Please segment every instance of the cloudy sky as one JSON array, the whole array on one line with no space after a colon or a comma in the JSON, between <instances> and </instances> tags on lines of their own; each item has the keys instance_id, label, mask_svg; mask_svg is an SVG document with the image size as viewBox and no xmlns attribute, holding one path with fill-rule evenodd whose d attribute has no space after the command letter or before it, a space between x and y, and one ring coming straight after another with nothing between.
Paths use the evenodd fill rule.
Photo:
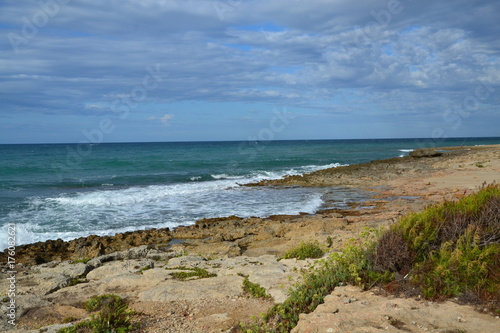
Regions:
<instances>
[{"instance_id":1,"label":"cloudy sky","mask_svg":"<svg viewBox=\"0 0 500 333\"><path fill-rule=\"evenodd\" d=\"M409 0L55 0L0 0L0 143L167 141L274 139L324 139L500 136L500 1L471 0L414 1Z\"/></svg>"}]
</instances>

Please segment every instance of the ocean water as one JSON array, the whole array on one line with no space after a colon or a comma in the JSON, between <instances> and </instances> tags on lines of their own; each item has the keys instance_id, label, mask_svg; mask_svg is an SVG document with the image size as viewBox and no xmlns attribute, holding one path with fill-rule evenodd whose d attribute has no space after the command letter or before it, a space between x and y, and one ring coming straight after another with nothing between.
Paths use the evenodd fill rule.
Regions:
<instances>
[{"instance_id":1,"label":"ocean water","mask_svg":"<svg viewBox=\"0 0 500 333\"><path fill-rule=\"evenodd\" d=\"M421 147L423 140L407 139L385 140L315 140L307 141L154 143L66 144L0 145L0 250L7 246L7 224L16 223L17 245L59 238L68 240L92 234L111 235L120 232L150 228L174 227L194 223L197 219L234 215L245 217L256 216L263 217L275 214L313 213L320 209L345 206L349 202L366 198L366 193L342 188L247 188L238 185L265 179L272 179L294 174L300 174L330 167L367 162L373 160L407 155L413 149ZM462 138L443 141L440 146L499 144L500 138Z\"/></svg>"}]
</instances>

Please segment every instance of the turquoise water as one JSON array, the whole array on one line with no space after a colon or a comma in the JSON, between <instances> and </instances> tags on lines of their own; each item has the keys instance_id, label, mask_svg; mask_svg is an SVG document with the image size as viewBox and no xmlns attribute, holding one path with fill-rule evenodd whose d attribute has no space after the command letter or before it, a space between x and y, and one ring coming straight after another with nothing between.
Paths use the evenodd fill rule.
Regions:
<instances>
[{"instance_id":1,"label":"turquoise water","mask_svg":"<svg viewBox=\"0 0 500 333\"><path fill-rule=\"evenodd\" d=\"M280 189L239 187L238 184L308 172L330 167L406 155L413 149L421 147L424 140L406 139L388 140L333 140L249 142L131 143L124 143L89 145L63 144L35 145L0 145L0 225L1 229L0 248L6 248L6 223L16 223L18 244L61 238L67 240L92 234L107 235L125 231L156 227L172 227L189 224L201 218L234 215L245 217L284 214L313 213L319 209L342 205L362 197L363 193L342 189L314 189L292 188ZM439 146L500 144L500 138L461 138L442 141Z\"/></svg>"}]
</instances>

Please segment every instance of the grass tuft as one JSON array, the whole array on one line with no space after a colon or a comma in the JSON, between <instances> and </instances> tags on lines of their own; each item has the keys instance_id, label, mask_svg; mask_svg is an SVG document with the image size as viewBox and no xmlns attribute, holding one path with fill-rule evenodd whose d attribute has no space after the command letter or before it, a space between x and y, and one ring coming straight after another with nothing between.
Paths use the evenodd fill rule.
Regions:
<instances>
[{"instance_id":1,"label":"grass tuft","mask_svg":"<svg viewBox=\"0 0 500 333\"><path fill-rule=\"evenodd\" d=\"M271 298L271 297L267 292L265 288L256 283L251 282L248 278L248 276L245 276L245 278L243 282L243 291L248 294L256 298Z\"/></svg>"},{"instance_id":2,"label":"grass tuft","mask_svg":"<svg viewBox=\"0 0 500 333\"><path fill-rule=\"evenodd\" d=\"M106 333L110 332L123 333L130 332L133 328L131 321L134 312L128 309L128 303L118 295L107 294L96 296L84 303L84 307L88 312L92 312L90 320L86 320L78 323L73 326L59 330L58 333Z\"/></svg>"},{"instance_id":3,"label":"grass tuft","mask_svg":"<svg viewBox=\"0 0 500 333\"><path fill-rule=\"evenodd\" d=\"M170 275L177 279L181 280L185 280L192 277L196 277L200 279L214 277L218 275L214 273L210 273L206 270L198 267L190 268L179 266L181 267L169 268L170 269L184 270L185 271L171 273Z\"/></svg>"},{"instance_id":4,"label":"grass tuft","mask_svg":"<svg viewBox=\"0 0 500 333\"><path fill-rule=\"evenodd\" d=\"M303 260L307 258L321 258L324 254L324 252L320 245L316 242L307 242L305 243L301 242L297 248L292 249L284 254L283 259L287 259L296 258L300 260Z\"/></svg>"}]
</instances>

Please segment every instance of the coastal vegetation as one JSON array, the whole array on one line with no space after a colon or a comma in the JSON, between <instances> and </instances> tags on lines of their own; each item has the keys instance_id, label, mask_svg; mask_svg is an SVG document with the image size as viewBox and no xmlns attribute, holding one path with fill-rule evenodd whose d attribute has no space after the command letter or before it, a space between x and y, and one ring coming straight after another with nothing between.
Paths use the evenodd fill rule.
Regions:
<instances>
[{"instance_id":1,"label":"coastal vegetation","mask_svg":"<svg viewBox=\"0 0 500 333\"><path fill-rule=\"evenodd\" d=\"M289 259L296 258L302 260L309 258L321 258L325 253L321 247L318 242L301 242L297 247L290 250L283 255L282 259Z\"/></svg>"},{"instance_id":2,"label":"coastal vegetation","mask_svg":"<svg viewBox=\"0 0 500 333\"><path fill-rule=\"evenodd\" d=\"M479 304L496 314L500 314L500 188L498 184L484 185L477 193L455 202L448 201L431 206L420 212L407 215L385 230L369 229L362 233L360 240L354 240L339 253L333 253L326 259L320 260L314 268L304 273L302 281L296 285L285 302L275 305L255 324L243 327L246 332L288 332L297 324L300 313L310 313L339 285L347 284L358 285L367 290L377 285L383 287L386 291L398 293L418 292L425 298L437 301L455 297L465 302Z\"/></svg>"},{"instance_id":3,"label":"coastal vegetation","mask_svg":"<svg viewBox=\"0 0 500 333\"><path fill-rule=\"evenodd\" d=\"M206 270L198 267L191 268L180 266L181 267L169 268L167 269L171 270L173 269L178 270L182 270L178 272L174 272L169 275L171 275L175 278L181 280L186 280L186 279L195 277L199 279L206 278L208 278L218 276L214 273L210 273Z\"/></svg>"},{"instance_id":4,"label":"coastal vegetation","mask_svg":"<svg viewBox=\"0 0 500 333\"><path fill-rule=\"evenodd\" d=\"M243 285L243 291L253 297L258 298L271 298L271 297L267 292L265 288L260 285L256 283L251 282L248 278L248 276L244 276Z\"/></svg>"},{"instance_id":5,"label":"coastal vegetation","mask_svg":"<svg viewBox=\"0 0 500 333\"><path fill-rule=\"evenodd\" d=\"M133 328L131 321L134 312L128 309L128 302L117 295L109 294L94 297L83 304L84 309L91 313L91 319L77 323L73 326L59 330L58 333L82 333L86 332L99 333L106 333L110 332L123 333L130 332Z\"/></svg>"}]
</instances>

